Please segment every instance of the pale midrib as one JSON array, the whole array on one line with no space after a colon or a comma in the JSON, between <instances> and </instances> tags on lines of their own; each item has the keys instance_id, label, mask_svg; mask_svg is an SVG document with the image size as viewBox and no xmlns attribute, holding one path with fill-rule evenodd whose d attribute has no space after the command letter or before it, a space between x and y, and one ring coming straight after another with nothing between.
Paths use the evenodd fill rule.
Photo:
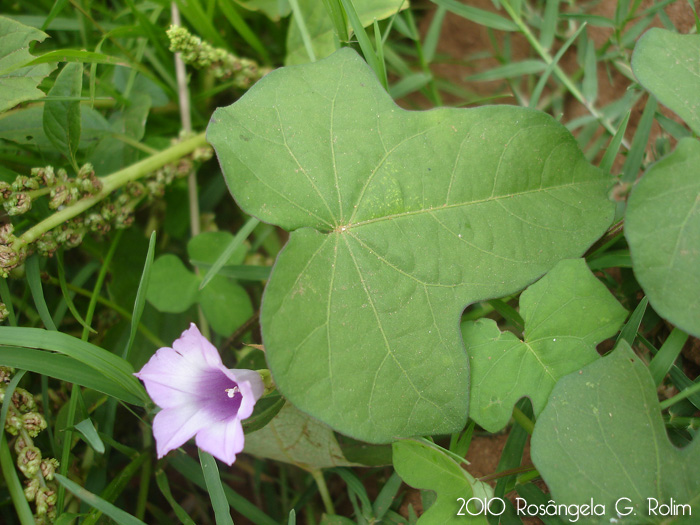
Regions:
<instances>
[{"instance_id":1,"label":"pale midrib","mask_svg":"<svg viewBox=\"0 0 700 525\"><path fill-rule=\"evenodd\" d=\"M554 190L587 185L600 184L601 180L589 180L591 181L576 182L563 185L547 187L504 195L488 197L483 199L428 208L394 214L358 222L353 224L343 225L338 228L341 233L345 231L380 222L397 219L405 217L438 212L445 210L453 209L492 202L496 202L500 200L541 192L546 192Z\"/></svg>"}]
</instances>

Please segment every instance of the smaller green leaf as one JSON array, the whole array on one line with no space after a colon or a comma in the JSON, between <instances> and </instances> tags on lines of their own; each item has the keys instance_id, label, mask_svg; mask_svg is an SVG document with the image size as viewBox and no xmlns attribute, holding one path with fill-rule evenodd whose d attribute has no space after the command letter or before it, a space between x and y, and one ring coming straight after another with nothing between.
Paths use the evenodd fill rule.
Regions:
<instances>
[{"instance_id":1,"label":"smaller green leaf","mask_svg":"<svg viewBox=\"0 0 700 525\"><path fill-rule=\"evenodd\" d=\"M72 97L76 100L47 100L44 106L43 125L46 135L61 152L77 167L75 156L80 141L81 127L81 114L80 101L76 99L82 94L83 63L73 62L65 65L63 69L59 74L54 85L49 92L49 96L62 97Z\"/></svg>"},{"instance_id":2,"label":"smaller green leaf","mask_svg":"<svg viewBox=\"0 0 700 525\"><path fill-rule=\"evenodd\" d=\"M615 511L628 512L622 522L631 524L668 522L658 514L652 517L649 511L657 505L688 505L675 512L679 517L700 514L700 478L697 474L697 466L700 459L700 439L683 449L676 448L669 441L661 414L655 385L647 369L624 340L612 353L561 379L554 389L547 406L538 419L532 438L532 459L558 505L594 503L604 507L605 515L588 519L585 523L611 523L612 518L619 519Z\"/></svg>"},{"instance_id":3,"label":"smaller green leaf","mask_svg":"<svg viewBox=\"0 0 700 525\"><path fill-rule=\"evenodd\" d=\"M223 276L215 276L207 287L199 292L199 302L205 316L214 331L227 338L239 327L253 315L253 310L251 300L244 288Z\"/></svg>"},{"instance_id":4,"label":"smaller green leaf","mask_svg":"<svg viewBox=\"0 0 700 525\"><path fill-rule=\"evenodd\" d=\"M398 441L392 444L394 467L405 483L416 488L436 491L438 500L418 519L418 525L471 523L487 525L488 521L483 514L479 516L458 515L461 505L460 499L467 500L473 497L481 499L490 498L493 494L491 487L485 483L479 482L457 463L455 459L442 449L430 443L411 439Z\"/></svg>"},{"instance_id":5,"label":"smaller green leaf","mask_svg":"<svg viewBox=\"0 0 700 525\"><path fill-rule=\"evenodd\" d=\"M685 35L658 28L652 28L639 39L635 47L631 63L633 72L641 84L661 102L680 116L696 134L700 134L700 102L698 98L700 91L700 35Z\"/></svg>"},{"instance_id":6,"label":"smaller green leaf","mask_svg":"<svg viewBox=\"0 0 700 525\"><path fill-rule=\"evenodd\" d=\"M105 446L100 437L91 420L88 418L76 424L75 429L84 437L86 442L99 454L103 454L105 450Z\"/></svg>"},{"instance_id":7,"label":"smaller green leaf","mask_svg":"<svg viewBox=\"0 0 700 525\"><path fill-rule=\"evenodd\" d=\"M44 64L17 68L33 58L28 50L32 41L42 42L47 36L44 32L4 17L0 17L0 112L5 111L24 101L44 97L45 93L36 87L42 79L49 75L55 68L55 64Z\"/></svg>"},{"instance_id":8,"label":"smaller green leaf","mask_svg":"<svg viewBox=\"0 0 700 525\"><path fill-rule=\"evenodd\" d=\"M656 313L693 336L700 337L700 222L700 141L688 138L680 141L675 151L650 167L633 189L629 197L625 220L625 235L629 244L635 275Z\"/></svg>"},{"instance_id":9,"label":"smaller green leaf","mask_svg":"<svg viewBox=\"0 0 700 525\"><path fill-rule=\"evenodd\" d=\"M546 276L523 292L520 299L520 312L525 322L524 341L519 340L512 332L501 332L494 321L487 319L462 324L463 338L470 357L471 371L471 418L488 431L495 432L506 426L510 418L514 404L523 396L528 396L532 401L535 415L539 414L544 408L552 388L561 377L597 359L596 344L616 333L628 313L589 270L583 259L561 261Z\"/></svg>"},{"instance_id":10,"label":"smaller green leaf","mask_svg":"<svg viewBox=\"0 0 700 525\"><path fill-rule=\"evenodd\" d=\"M151 274L146 296L149 302L159 311L169 313L181 313L188 309L196 301L199 279L185 267L180 258L172 254L167 254L158 258L152 265Z\"/></svg>"},{"instance_id":11,"label":"smaller green leaf","mask_svg":"<svg viewBox=\"0 0 700 525\"><path fill-rule=\"evenodd\" d=\"M293 464L305 468L323 468L339 466L352 466L357 464L349 462L344 456L331 428L293 407L290 403L286 403L275 417L264 428L246 435L244 452L257 456Z\"/></svg>"}]
</instances>

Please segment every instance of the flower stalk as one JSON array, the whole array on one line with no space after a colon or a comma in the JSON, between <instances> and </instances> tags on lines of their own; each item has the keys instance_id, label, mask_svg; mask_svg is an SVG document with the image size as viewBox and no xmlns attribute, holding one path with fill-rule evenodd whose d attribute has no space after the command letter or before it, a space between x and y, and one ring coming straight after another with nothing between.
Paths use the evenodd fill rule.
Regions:
<instances>
[{"instance_id":1,"label":"flower stalk","mask_svg":"<svg viewBox=\"0 0 700 525\"><path fill-rule=\"evenodd\" d=\"M84 212L104 199L116 190L129 182L134 181L155 171L165 165L176 161L200 148L207 146L205 134L201 133L174 145L156 154L146 158L130 166L101 179L103 188L93 196L79 200L70 206L59 211L37 224L19 236L13 245L14 250L18 250L37 240L41 235Z\"/></svg>"}]
</instances>

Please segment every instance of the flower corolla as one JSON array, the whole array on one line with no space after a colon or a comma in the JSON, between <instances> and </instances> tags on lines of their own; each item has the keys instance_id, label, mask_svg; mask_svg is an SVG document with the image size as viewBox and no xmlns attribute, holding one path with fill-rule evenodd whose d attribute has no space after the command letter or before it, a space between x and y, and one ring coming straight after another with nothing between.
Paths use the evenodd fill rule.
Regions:
<instances>
[{"instance_id":1,"label":"flower corolla","mask_svg":"<svg viewBox=\"0 0 700 525\"><path fill-rule=\"evenodd\" d=\"M136 375L143 382L150 397L161 409L154 418L153 428L158 458L162 457L170 451L179 447L195 435L198 447L231 466L244 444L244 435L241 422L252 414L255 403L263 394L264 386L260 375L255 371L239 369L226 369L217 350L199 331L192 323L170 347L160 348Z\"/></svg>"}]
</instances>

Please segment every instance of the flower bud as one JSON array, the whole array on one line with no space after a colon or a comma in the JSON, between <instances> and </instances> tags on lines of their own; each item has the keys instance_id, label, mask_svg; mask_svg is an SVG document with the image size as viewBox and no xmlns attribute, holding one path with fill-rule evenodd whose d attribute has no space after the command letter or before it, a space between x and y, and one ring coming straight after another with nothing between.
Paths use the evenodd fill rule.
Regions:
<instances>
[{"instance_id":1,"label":"flower bud","mask_svg":"<svg viewBox=\"0 0 700 525\"><path fill-rule=\"evenodd\" d=\"M12 401L14 405L18 411L23 413L32 411L36 408L36 404L33 395L23 388L17 387L13 394Z\"/></svg>"},{"instance_id":2,"label":"flower bud","mask_svg":"<svg viewBox=\"0 0 700 525\"><path fill-rule=\"evenodd\" d=\"M29 502L34 501L37 493L40 487L40 483L37 478L33 478L28 480L24 490L25 497Z\"/></svg>"},{"instance_id":3,"label":"flower bud","mask_svg":"<svg viewBox=\"0 0 700 525\"><path fill-rule=\"evenodd\" d=\"M35 477L40 468L40 466L42 459L41 452L36 446L27 446L17 455L17 466L27 478Z\"/></svg>"},{"instance_id":4,"label":"flower bud","mask_svg":"<svg viewBox=\"0 0 700 525\"><path fill-rule=\"evenodd\" d=\"M22 416L22 422L24 427L28 434L32 437L36 437L40 432L46 428L47 424L42 414L35 412L28 412Z\"/></svg>"},{"instance_id":5,"label":"flower bud","mask_svg":"<svg viewBox=\"0 0 700 525\"><path fill-rule=\"evenodd\" d=\"M40 467L41 472L45 479L49 481L53 479L55 473L59 466L59 462L54 458L47 458L42 460Z\"/></svg>"}]
</instances>

